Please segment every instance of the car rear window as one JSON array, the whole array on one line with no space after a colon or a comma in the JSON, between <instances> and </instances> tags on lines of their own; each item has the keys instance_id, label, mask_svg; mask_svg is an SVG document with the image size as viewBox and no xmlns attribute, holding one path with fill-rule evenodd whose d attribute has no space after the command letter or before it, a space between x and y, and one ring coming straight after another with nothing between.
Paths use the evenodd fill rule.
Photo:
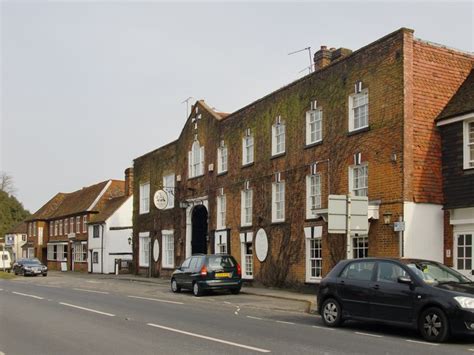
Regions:
<instances>
[{"instance_id":1,"label":"car rear window","mask_svg":"<svg viewBox=\"0 0 474 355\"><path fill-rule=\"evenodd\" d=\"M211 270L219 270L223 268L227 268L234 267L236 266L235 261L229 256L210 256L208 259L208 268Z\"/></svg>"}]
</instances>

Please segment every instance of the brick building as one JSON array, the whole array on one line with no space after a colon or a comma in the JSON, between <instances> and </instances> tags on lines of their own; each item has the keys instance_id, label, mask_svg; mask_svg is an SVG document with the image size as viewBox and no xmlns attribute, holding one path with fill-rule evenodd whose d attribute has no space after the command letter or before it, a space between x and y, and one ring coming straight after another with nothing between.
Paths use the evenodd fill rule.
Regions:
<instances>
[{"instance_id":1,"label":"brick building","mask_svg":"<svg viewBox=\"0 0 474 355\"><path fill-rule=\"evenodd\" d=\"M473 257L474 217L474 69L439 116L437 122L442 139L443 183L445 198L445 245L444 262L468 276L472 277L474 268L472 261Z\"/></svg>"},{"instance_id":2,"label":"brick building","mask_svg":"<svg viewBox=\"0 0 474 355\"><path fill-rule=\"evenodd\" d=\"M58 193L27 220L27 242L25 246L29 251L27 257L36 257L46 264L50 270L61 270L61 266L73 271L87 271L88 249L88 223L94 215L98 214L109 199L125 195L125 181L115 180L107 180L70 193Z\"/></svg>"},{"instance_id":3,"label":"brick building","mask_svg":"<svg viewBox=\"0 0 474 355\"><path fill-rule=\"evenodd\" d=\"M314 56L316 71L230 114L213 111L203 100L196 102L177 140L135 159L134 164L134 260L138 272L167 276L175 266L194 253L211 252L229 252L242 264L243 277L276 286L315 283L339 260L346 257L399 256L400 238L392 223L402 218L406 225L403 240L404 255L443 260L443 199L440 139L434 120L471 71L474 56L414 38L412 30L402 28L356 51L323 47ZM353 234L350 251L346 252L345 236L327 233L328 194L348 194L369 197L368 214L370 225L368 234Z\"/></svg>"}]
</instances>

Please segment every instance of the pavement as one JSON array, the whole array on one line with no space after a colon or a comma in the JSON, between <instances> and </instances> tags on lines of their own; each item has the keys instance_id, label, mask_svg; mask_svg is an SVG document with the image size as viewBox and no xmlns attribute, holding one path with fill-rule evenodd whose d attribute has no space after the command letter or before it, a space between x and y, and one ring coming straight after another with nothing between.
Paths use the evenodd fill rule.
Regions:
<instances>
[{"instance_id":1,"label":"pavement","mask_svg":"<svg viewBox=\"0 0 474 355\"><path fill-rule=\"evenodd\" d=\"M317 313L317 302L315 294L311 294L303 293L291 290L283 289L270 288L259 286L251 285L244 283L241 292L243 294L265 297L291 301L301 302L306 305L305 308L305 312L310 313ZM143 282L164 285L169 285L169 278L151 278L138 275L125 274L113 275L98 275L91 275L93 277L134 282Z\"/></svg>"}]
</instances>

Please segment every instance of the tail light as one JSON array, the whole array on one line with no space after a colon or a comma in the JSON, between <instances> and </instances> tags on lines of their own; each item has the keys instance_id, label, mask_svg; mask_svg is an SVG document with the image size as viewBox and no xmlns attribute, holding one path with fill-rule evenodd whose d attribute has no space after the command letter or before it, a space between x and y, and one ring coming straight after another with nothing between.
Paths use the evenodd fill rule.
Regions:
<instances>
[{"instance_id":1,"label":"tail light","mask_svg":"<svg viewBox=\"0 0 474 355\"><path fill-rule=\"evenodd\" d=\"M240 264L237 263L237 273L240 277L241 273L241 268Z\"/></svg>"},{"instance_id":2,"label":"tail light","mask_svg":"<svg viewBox=\"0 0 474 355\"><path fill-rule=\"evenodd\" d=\"M200 273L201 276L207 276L207 268L205 264L204 266L202 266Z\"/></svg>"}]
</instances>

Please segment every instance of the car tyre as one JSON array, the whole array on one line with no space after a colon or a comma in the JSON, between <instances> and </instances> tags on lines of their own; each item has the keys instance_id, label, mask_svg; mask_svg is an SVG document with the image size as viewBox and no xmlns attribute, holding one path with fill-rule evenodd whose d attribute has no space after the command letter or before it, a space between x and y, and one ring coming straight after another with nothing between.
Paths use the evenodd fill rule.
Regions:
<instances>
[{"instance_id":1,"label":"car tyre","mask_svg":"<svg viewBox=\"0 0 474 355\"><path fill-rule=\"evenodd\" d=\"M192 288L194 296L199 297L201 296L203 292L202 293L202 289L196 281L193 285L193 290Z\"/></svg>"},{"instance_id":2,"label":"car tyre","mask_svg":"<svg viewBox=\"0 0 474 355\"><path fill-rule=\"evenodd\" d=\"M18 273L16 269L14 271L14 275L18 275Z\"/></svg>"},{"instance_id":3,"label":"car tyre","mask_svg":"<svg viewBox=\"0 0 474 355\"><path fill-rule=\"evenodd\" d=\"M332 327L337 327L341 325L343 321L342 318L342 309L338 301L333 298L327 298L324 302L321 308L321 314L323 323L327 326Z\"/></svg>"},{"instance_id":4,"label":"car tyre","mask_svg":"<svg viewBox=\"0 0 474 355\"><path fill-rule=\"evenodd\" d=\"M173 293L177 293L181 292L181 288L177 283L177 281L173 278L171 281L171 289Z\"/></svg>"},{"instance_id":5,"label":"car tyre","mask_svg":"<svg viewBox=\"0 0 474 355\"><path fill-rule=\"evenodd\" d=\"M241 289L239 286L238 288L234 288L230 289L231 294L236 295L240 293Z\"/></svg>"},{"instance_id":6,"label":"car tyre","mask_svg":"<svg viewBox=\"0 0 474 355\"><path fill-rule=\"evenodd\" d=\"M424 339L430 342L437 342L441 343L447 340L449 336L449 323L447 318L444 312L440 308L436 307L430 307L422 312L419 318L418 324L418 328L422 335Z\"/></svg>"},{"instance_id":7,"label":"car tyre","mask_svg":"<svg viewBox=\"0 0 474 355\"><path fill-rule=\"evenodd\" d=\"M43 273L42 276L45 277L47 276L47 273Z\"/></svg>"}]
</instances>

